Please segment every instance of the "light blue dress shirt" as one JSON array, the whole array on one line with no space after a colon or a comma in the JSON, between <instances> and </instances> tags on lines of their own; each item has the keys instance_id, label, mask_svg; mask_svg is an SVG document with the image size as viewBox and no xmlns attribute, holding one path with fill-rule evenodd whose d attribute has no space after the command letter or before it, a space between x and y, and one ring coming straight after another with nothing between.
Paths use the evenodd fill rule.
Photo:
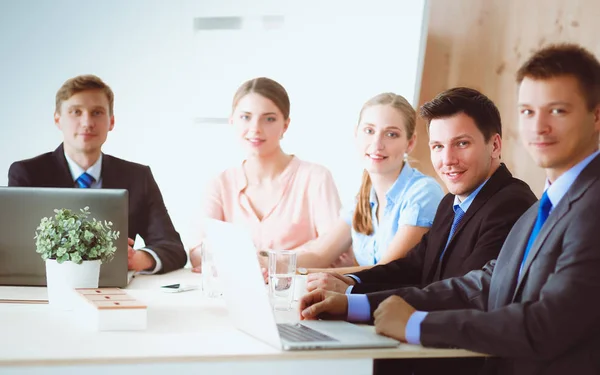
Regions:
<instances>
[{"instance_id":1,"label":"light blue dress shirt","mask_svg":"<svg viewBox=\"0 0 600 375\"><path fill-rule=\"evenodd\" d=\"M352 246L358 264L362 266L377 264L387 250L399 227L403 225L416 226L430 228L439 204L445 193L435 179L422 173L405 163L397 179L385 195L386 205L380 222L377 218L378 202L374 188L371 189L370 200L372 211L372 219L374 231L372 235L367 236L352 229ZM347 224L351 226L355 208L356 201L353 206L344 210L343 217Z\"/></svg>"},{"instance_id":2,"label":"light blue dress shirt","mask_svg":"<svg viewBox=\"0 0 600 375\"><path fill-rule=\"evenodd\" d=\"M600 150L589 156L566 172L564 173L552 184L546 179L545 190L554 208L565 195L577 178L583 169L594 159L600 154ZM409 318L405 331L407 342L413 344L420 344L420 327L422 322L428 314L427 312L417 311Z\"/></svg>"},{"instance_id":3,"label":"light blue dress shirt","mask_svg":"<svg viewBox=\"0 0 600 375\"><path fill-rule=\"evenodd\" d=\"M98 189L102 188L101 169L102 171L102 156L91 166L86 171L82 168L68 156L65 151L64 155L66 159L73 181L73 186L76 187L77 185L75 181L82 173L86 172L92 176L95 180L89 188ZM146 248L140 248L139 250L144 251L148 253L154 258L156 266L153 270L138 272L141 274L152 274L156 273L162 269L162 263L160 259L156 253L152 249Z\"/></svg>"}]
</instances>

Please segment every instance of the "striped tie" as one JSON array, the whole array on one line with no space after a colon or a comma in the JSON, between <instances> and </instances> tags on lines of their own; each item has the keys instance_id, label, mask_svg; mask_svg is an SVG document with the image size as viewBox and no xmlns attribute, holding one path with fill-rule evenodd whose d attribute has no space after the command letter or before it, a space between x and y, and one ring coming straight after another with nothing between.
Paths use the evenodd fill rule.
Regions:
<instances>
[{"instance_id":1,"label":"striped tie","mask_svg":"<svg viewBox=\"0 0 600 375\"><path fill-rule=\"evenodd\" d=\"M94 177L87 173L88 172L83 172L77 179L76 182L79 188L90 188L94 181L95 181Z\"/></svg>"}]
</instances>

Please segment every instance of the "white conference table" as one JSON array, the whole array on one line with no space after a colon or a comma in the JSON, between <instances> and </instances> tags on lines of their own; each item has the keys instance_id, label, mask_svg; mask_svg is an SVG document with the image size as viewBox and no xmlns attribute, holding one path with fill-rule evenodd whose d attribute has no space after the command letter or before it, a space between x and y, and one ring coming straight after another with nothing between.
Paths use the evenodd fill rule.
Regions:
<instances>
[{"instance_id":1,"label":"white conference table","mask_svg":"<svg viewBox=\"0 0 600 375\"><path fill-rule=\"evenodd\" d=\"M77 320L81 318L75 311L60 311L47 304L20 304L0 303L0 374L37 374L41 372L52 374L96 374L129 372L164 375L169 372L197 372L201 370L223 374L268 374L276 371L288 374L324 373L371 374L373 358L427 358L480 356L480 354L458 349L437 349L405 344L388 349L323 350L286 352L268 345L236 329L229 320L223 299L206 298L200 289L181 293L164 293L158 288L162 285L176 283L201 284L201 276L186 269L163 275L137 275L126 290L131 295L147 305L147 329L143 331L92 331ZM299 321L297 310L276 315L278 321ZM365 325L364 329L374 329Z\"/></svg>"}]
</instances>

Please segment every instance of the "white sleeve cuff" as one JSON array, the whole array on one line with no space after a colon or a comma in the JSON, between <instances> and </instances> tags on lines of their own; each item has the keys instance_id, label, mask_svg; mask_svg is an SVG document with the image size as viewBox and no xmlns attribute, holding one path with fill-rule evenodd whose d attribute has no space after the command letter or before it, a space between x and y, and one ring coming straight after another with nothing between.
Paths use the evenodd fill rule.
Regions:
<instances>
[{"instance_id":1,"label":"white sleeve cuff","mask_svg":"<svg viewBox=\"0 0 600 375\"><path fill-rule=\"evenodd\" d=\"M157 255L152 249L146 248L139 248L141 249L137 249L137 251L143 251L149 254L154 258L156 265L154 269L150 270L140 271L139 274L154 274L158 272L162 269L162 263L160 259Z\"/></svg>"}]
</instances>

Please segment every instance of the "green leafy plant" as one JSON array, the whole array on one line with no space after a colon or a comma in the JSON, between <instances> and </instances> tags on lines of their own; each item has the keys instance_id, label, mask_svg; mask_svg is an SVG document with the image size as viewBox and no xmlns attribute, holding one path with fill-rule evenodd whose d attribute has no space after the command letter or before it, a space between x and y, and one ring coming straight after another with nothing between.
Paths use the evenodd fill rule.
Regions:
<instances>
[{"instance_id":1,"label":"green leafy plant","mask_svg":"<svg viewBox=\"0 0 600 375\"><path fill-rule=\"evenodd\" d=\"M80 214L67 209L55 209L56 216L42 218L35 235L36 243L36 252L41 254L42 259L55 259L59 264L69 260L79 265L85 260L99 260L103 263L110 261L114 255L116 248L112 242L118 238L120 233L111 229L112 222L98 221L94 218L88 219L91 214L88 206L80 210Z\"/></svg>"}]
</instances>

